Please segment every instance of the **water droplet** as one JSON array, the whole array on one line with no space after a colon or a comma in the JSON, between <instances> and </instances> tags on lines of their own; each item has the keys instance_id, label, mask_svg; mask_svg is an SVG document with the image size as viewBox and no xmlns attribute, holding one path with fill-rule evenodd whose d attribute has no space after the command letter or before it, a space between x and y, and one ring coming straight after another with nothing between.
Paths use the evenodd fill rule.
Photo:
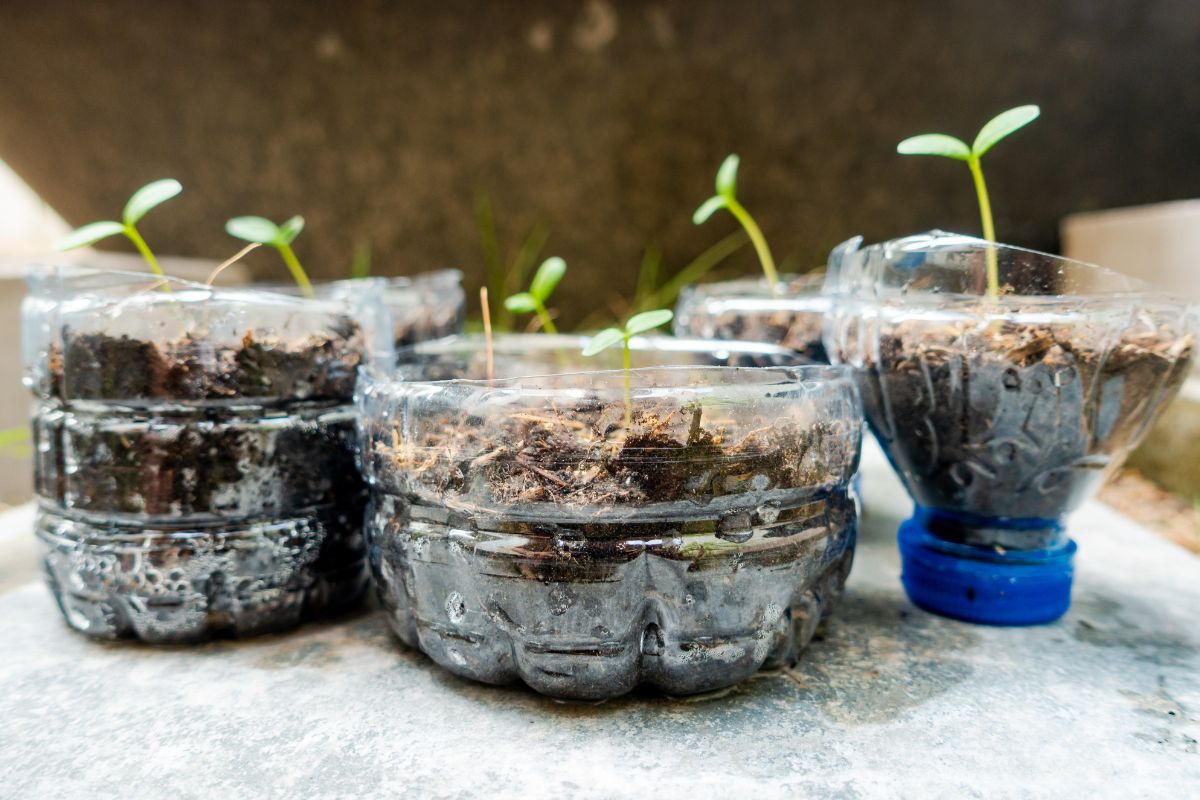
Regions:
<instances>
[{"instance_id":1,"label":"water droplet","mask_svg":"<svg viewBox=\"0 0 1200 800\"><path fill-rule=\"evenodd\" d=\"M564 614L575 602L577 597L571 589L561 584L556 584L551 587L549 594L549 608L552 614L556 616Z\"/></svg>"},{"instance_id":2,"label":"water droplet","mask_svg":"<svg viewBox=\"0 0 1200 800\"><path fill-rule=\"evenodd\" d=\"M450 622L457 625L462 622L465 617L466 613L465 601L461 594L455 591L451 591L447 597L445 603L445 609Z\"/></svg>"}]
</instances>

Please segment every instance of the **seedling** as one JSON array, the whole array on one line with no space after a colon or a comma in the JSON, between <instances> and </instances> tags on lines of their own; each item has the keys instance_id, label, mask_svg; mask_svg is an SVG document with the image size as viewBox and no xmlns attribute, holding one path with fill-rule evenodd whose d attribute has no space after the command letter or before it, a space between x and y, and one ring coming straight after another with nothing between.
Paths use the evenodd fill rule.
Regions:
<instances>
[{"instance_id":1,"label":"seedling","mask_svg":"<svg viewBox=\"0 0 1200 800\"><path fill-rule=\"evenodd\" d=\"M165 277L156 258L135 226L148 212L162 203L180 194L183 186L175 179L162 179L150 183L136 190L124 206L121 222L108 220L89 223L76 229L55 244L58 251L66 251L88 246L114 235L123 235L131 241L156 275Z\"/></svg>"},{"instance_id":2,"label":"seedling","mask_svg":"<svg viewBox=\"0 0 1200 800\"><path fill-rule=\"evenodd\" d=\"M372 265L372 254L370 242L365 240L359 242L354 251L351 262L349 279L364 279L370 277Z\"/></svg>"},{"instance_id":3,"label":"seedling","mask_svg":"<svg viewBox=\"0 0 1200 800\"><path fill-rule=\"evenodd\" d=\"M729 211L742 226L748 234L757 254L765 276L773 295L778 294L778 275L774 260L761 229L736 197L737 172L740 160L736 154L731 154L725 158L718 171L715 180L716 194L701 204L693 214L693 222L697 225L703 224L718 210L723 208Z\"/></svg>"},{"instance_id":4,"label":"seedling","mask_svg":"<svg viewBox=\"0 0 1200 800\"><path fill-rule=\"evenodd\" d=\"M229 235L246 241L270 246L277 249L301 291L306 297L313 298L315 294L310 281L293 250L291 244L303 229L305 224L303 217L297 215L278 225L263 217L251 216L236 217L227 222L225 228Z\"/></svg>"},{"instance_id":5,"label":"seedling","mask_svg":"<svg viewBox=\"0 0 1200 800\"><path fill-rule=\"evenodd\" d=\"M924 155L945 157L966 162L973 178L979 205L984 239L994 243L996 239L989 197L981 167L981 157L1000 141L1033 121L1041 114L1037 105L1026 105L1004 111L986 123L980 130L970 146L956 137L938 133L924 134L908 138L898 144L897 152L904 155ZM987 269L988 295L992 298L999 297L999 282L997 256L994 247L987 250Z\"/></svg>"},{"instance_id":6,"label":"seedling","mask_svg":"<svg viewBox=\"0 0 1200 800\"><path fill-rule=\"evenodd\" d=\"M542 262L532 280L528 291L512 295L504 301L505 308L512 313L535 313L540 321L542 327L547 333L556 334L556 329L546 307L546 303L566 272L566 262L560 257L551 257Z\"/></svg>"},{"instance_id":7,"label":"seedling","mask_svg":"<svg viewBox=\"0 0 1200 800\"><path fill-rule=\"evenodd\" d=\"M610 327L599 332L586 343L582 351L583 357L592 357L621 342L623 349L624 387L625 412L626 428L631 424L632 416L631 379L630 375L631 363L630 339L634 336L654 329L671 322L674 312L664 309L638 313L628 319L623 328Z\"/></svg>"}]
</instances>

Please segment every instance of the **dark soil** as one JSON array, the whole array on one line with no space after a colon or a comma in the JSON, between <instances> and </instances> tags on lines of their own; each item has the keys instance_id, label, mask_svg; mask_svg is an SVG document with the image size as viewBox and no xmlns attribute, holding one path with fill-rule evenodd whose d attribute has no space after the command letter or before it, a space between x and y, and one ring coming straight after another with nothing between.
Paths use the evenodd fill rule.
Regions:
<instances>
[{"instance_id":1,"label":"dark soil","mask_svg":"<svg viewBox=\"0 0 1200 800\"><path fill-rule=\"evenodd\" d=\"M869 420L922 508L984 518L1057 519L1080 503L1102 479L1111 462L1120 461L1144 431L1152 412L1165 404L1181 384L1191 361L1193 342L1168 331L1131 333L1100 351L1088 326L1035 326L1004 323L999 329L903 322L880 337L880 358L859 377Z\"/></svg>"},{"instance_id":2,"label":"dark soil","mask_svg":"<svg viewBox=\"0 0 1200 800\"><path fill-rule=\"evenodd\" d=\"M62 506L84 512L138 514L158 517L201 515L248 517L334 504L363 491L355 460L356 429L353 414L325 403L280 411L232 414L220 408L185 412L124 412L114 419L113 415L62 411L44 405L35 416L38 493Z\"/></svg>"},{"instance_id":3,"label":"dark soil","mask_svg":"<svg viewBox=\"0 0 1200 800\"><path fill-rule=\"evenodd\" d=\"M824 314L813 311L748 311L740 310L711 315L696 313L689 323L688 335L720 339L737 342L766 342L793 350L811 363L829 363L829 358L821 338L821 331L824 324Z\"/></svg>"},{"instance_id":4,"label":"dark soil","mask_svg":"<svg viewBox=\"0 0 1200 800\"><path fill-rule=\"evenodd\" d=\"M449 419L408 455L396 451L393 441L376 441L376 457L391 461L390 470L412 471L418 481L449 493L474 494L484 491L488 500L496 504L549 503L569 507L628 505L686 500L704 502L727 494L835 484L848 473L847 429L835 422L822 422L802 428L788 421L765 422L763 427L729 441L720 419L705 423L707 411L699 406L669 406L636 414L626 432L621 407L583 402L572 407L510 415L495 429L483 430L480 418ZM484 453L470 460L457 461L454 452Z\"/></svg>"},{"instance_id":5,"label":"dark soil","mask_svg":"<svg viewBox=\"0 0 1200 800\"><path fill-rule=\"evenodd\" d=\"M206 341L187 336L165 343L149 342L121 336L64 333L63 352L50 352L51 394L56 398L72 400L102 399L121 400L154 399L177 401L271 397L293 400L344 400L353 397L356 373L364 349L358 325L348 319L334 335L314 335L295 342L257 341L249 331L236 348L215 351Z\"/></svg>"},{"instance_id":6,"label":"dark soil","mask_svg":"<svg viewBox=\"0 0 1200 800\"><path fill-rule=\"evenodd\" d=\"M823 314L807 311L784 311L778 310L757 312L741 311L718 315L713 321L715 338L742 341L770 342L792 349L813 363L828 363L829 359L822 340Z\"/></svg>"},{"instance_id":7,"label":"dark soil","mask_svg":"<svg viewBox=\"0 0 1200 800\"><path fill-rule=\"evenodd\" d=\"M407 318L396 324L394 332L394 342L397 349L435 339L453 335L459 332L463 324L465 307L461 303L449 305L443 308L424 308L424 315L413 315L410 311Z\"/></svg>"}]
</instances>

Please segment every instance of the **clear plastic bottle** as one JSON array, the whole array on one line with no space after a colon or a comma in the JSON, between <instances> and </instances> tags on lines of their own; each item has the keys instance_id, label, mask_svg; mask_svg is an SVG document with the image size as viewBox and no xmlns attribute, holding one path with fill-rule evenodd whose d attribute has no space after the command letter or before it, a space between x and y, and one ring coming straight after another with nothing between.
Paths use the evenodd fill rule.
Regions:
<instances>
[{"instance_id":1,"label":"clear plastic bottle","mask_svg":"<svg viewBox=\"0 0 1200 800\"><path fill-rule=\"evenodd\" d=\"M69 624L86 634L104 638L131 636L150 642L195 642L217 635L245 635L283 629L308 616L346 607L361 597L368 579L360 524L366 495L356 464L357 437L352 401L359 366L375 356L390 362L392 346L377 299L305 300L271 292L216 288L148 275L52 268L36 269L22 314L27 383L34 395L35 482L39 505L36 523L46 577Z\"/></svg>"},{"instance_id":2,"label":"clear plastic bottle","mask_svg":"<svg viewBox=\"0 0 1200 800\"><path fill-rule=\"evenodd\" d=\"M657 366L582 372L577 337L497 337L490 382L480 339L425 346L429 379L421 379L421 361L410 353L403 380L374 376L361 392L365 469L372 493L366 533L376 585L397 636L456 674L495 684L521 680L540 692L559 698L600 699L620 695L643 683L676 695L729 687L763 667L794 661L836 602L853 559L857 512L848 485L861 445L861 408L849 370L831 367ZM634 363L719 363L745 356L796 360L786 349L763 345L643 338L635 341ZM529 368L555 369L561 374L529 376Z\"/></svg>"},{"instance_id":3,"label":"clear plastic bottle","mask_svg":"<svg viewBox=\"0 0 1200 800\"><path fill-rule=\"evenodd\" d=\"M1195 349L1196 311L1188 303L1107 269L1055 256L938 231L861 248L861 238L839 245L830 258L827 287L833 301L825 342L833 361L856 367L868 422L916 504L914 516L899 529L905 588L915 603L948 616L994 624L1032 624L1057 619L1069 606L1075 544L1067 536L1063 520L1117 468L1183 382ZM987 290L992 263L1001 292L992 297Z\"/></svg>"}]
</instances>

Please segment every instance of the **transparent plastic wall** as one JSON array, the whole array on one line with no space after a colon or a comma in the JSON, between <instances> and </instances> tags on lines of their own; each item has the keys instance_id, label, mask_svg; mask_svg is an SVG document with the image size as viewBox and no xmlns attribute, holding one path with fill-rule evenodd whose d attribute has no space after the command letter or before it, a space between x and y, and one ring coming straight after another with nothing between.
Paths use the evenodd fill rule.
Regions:
<instances>
[{"instance_id":1,"label":"transparent plastic wall","mask_svg":"<svg viewBox=\"0 0 1200 800\"><path fill-rule=\"evenodd\" d=\"M676 304L674 330L676 334L713 339L755 341L782 345L797 352L812 363L828 363L822 333L831 298L822 294L823 274L784 276L773 290L764 279L747 279L696 285L685 289Z\"/></svg>"},{"instance_id":2,"label":"transparent plastic wall","mask_svg":"<svg viewBox=\"0 0 1200 800\"><path fill-rule=\"evenodd\" d=\"M399 637L457 674L496 684L519 679L552 696L593 699L620 695L642 682L679 694L735 684L763 666L794 660L835 603L851 564L857 514L848 484L858 464L862 411L848 370L827 367L656 367L515 377L533 362L569 359L574 348L534 350L518 361L513 340L503 340L493 358L493 380L445 379L451 361L442 342L429 346L431 380L422 380L416 362L402 368L407 381L373 379L360 397L371 504L367 526L370 557L381 599ZM651 352L648 359L729 358L727 343L691 343L692 351Z\"/></svg>"},{"instance_id":3,"label":"transparent plastic wall","mask_svg":"<svg viewBox=\"0 0 1200 800\"><path fill-rule=\"evenodd\" d=\"M1102 267L958 235L934 232L862 248L860 238L841 245L830 257L826 290L833 302L824 340L832 360L855 367L870 426L917 505L912 525L902 530L902 540L919 532L934 549L960 544L994 554L1015 551L1064 555L1069 545L1063 521L1118 466L1182 383L1195 349L1196 311L1185 302ZM1055 605L1039 615L1050 619L1065 611L1068 595L1060 592ZM1069 564L1064 562L1061 585L1070 588ZM989 272L995 275L998 293L989 292Z\"/></svg>"},{"instance_id":4,"label":"transparent plastic wall","mask_svg":"<svg viewBox=\"0 0 1200 800\"><path fill-rule=\"evenodd\" d=\"M358 368L376 358L392 363L391 336L377 298L309 300L256 290L223 289L146 275L48 267L34 270L22 316L27 383L34 396L35 483L39 502L36 530L43 547L45 575L70 625L87 634L107 638L130 636L153 642L198 641L218 635L247 635L289 627L305 617L350 605L360 597L367 581L360 521L366 496L356 460L357 435L352 401Z\"/></svg>"}]
</instances>

